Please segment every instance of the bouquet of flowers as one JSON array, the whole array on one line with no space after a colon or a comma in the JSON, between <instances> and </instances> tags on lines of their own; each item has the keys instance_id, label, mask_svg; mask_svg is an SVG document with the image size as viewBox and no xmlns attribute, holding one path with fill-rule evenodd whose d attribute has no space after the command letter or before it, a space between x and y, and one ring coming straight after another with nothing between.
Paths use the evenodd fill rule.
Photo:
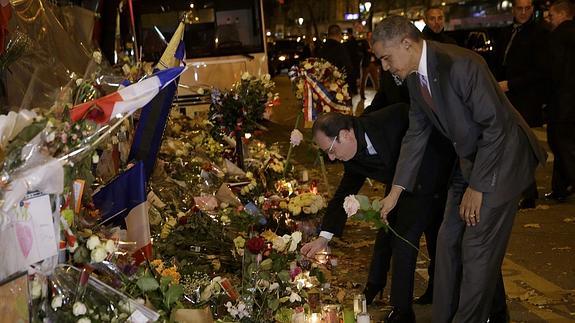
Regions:
<instances>
[{"instance_id":1,"label":"bouquet of flowers","mask_svg":"<svg viewBox=\"0 0 575 323\"><path fill-rule=\"evenodd\" d=\"M242 75L241 80L233 85L231 90L227 91L221 91L215 88L211 94L212 101L209 111L209 119L214 125L213 129L217 135L228 135L235 131L239 131L247 133L257 129L257 123L262 119L267 104L278 100L278 94L273 92L275 85L268 74L258 77L253 76L246 72Z\"/></svg>"},{"instance_id":2,"label":"bouquet of flowers","mask_svg":"<svg viewBox=\"0 0 575 323\"><path fill-rule=\"evenodd\" d=\"M278 314L283 313L283 309L291 309L302 306L307 296L305 289L311 287L311 280L307 284L300 280L296 279L302 272L297 260L298 255L297 250L302 238L301 232L296 231L289 235L279 236L268 230L259 235L246 239L240 235L234 239L235 253L243 258L242 295L238 299L226 304L227 309L231 317L236 320L254 322L267 321Z\"/></svg>"},{"instance_id":3,"label":"bouquet of flowers","mask_svg":"<svg viewBox=\"0 0 575 323\"><path fill-rule=\"evenodd\" d=\"M326 207L325 199L321 195L310 192L305 192L307 193L302 193L290 199L290 200L287 206L288 210L295 216L301 215L302 211L304 215L314 215L318 213L322 209Z\"/></svg>"},{"instance_id":4,"label":"bouquet of flowers","mask_svg":"<svg viewBox=\"0 0 575 323\"><path fill-rule=\"evenodd\" d=\"M303 101L304 108L309 110L305 113L306 120L311 121L309 117L313 114L324 112L335 111L348 114L351 113L351 99L346 81L346 74L324 59L316 58L308 58L300 63L299 66L293 66L289 74L295 89L295 93L297 98ZM314 112L307 108L313 104Z\"/></svg>"}]
</instances>

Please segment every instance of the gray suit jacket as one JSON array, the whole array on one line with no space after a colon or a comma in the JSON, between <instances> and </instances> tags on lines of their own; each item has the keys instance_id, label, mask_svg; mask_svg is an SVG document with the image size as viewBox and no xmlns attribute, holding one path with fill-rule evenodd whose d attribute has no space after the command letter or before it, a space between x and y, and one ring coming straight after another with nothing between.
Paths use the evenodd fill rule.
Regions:
<instances>
[{"instance_id":1,"label":"gray suit jacket","mask_svg":"<svg viewBox=\"0 0 575 323\"><path fill-rule=\"evenodd\" d=\"M422 95L418 76L414 72L407 79L411 99L410 124L403 141L393 183L405 187L408 191L412 191L426 145L433 126L451 140L457 153L462 174L472 188L484 193L483 200L485 205L495 207L519 195L534 179L534 170L538 163L545 164L546 154L525 122L500 89L497 82L490 72L486 63L480 56L469 50L452 45L427 41L427 68L432 97L436 112L427 104Z\"/></svg>"}]
</instances>

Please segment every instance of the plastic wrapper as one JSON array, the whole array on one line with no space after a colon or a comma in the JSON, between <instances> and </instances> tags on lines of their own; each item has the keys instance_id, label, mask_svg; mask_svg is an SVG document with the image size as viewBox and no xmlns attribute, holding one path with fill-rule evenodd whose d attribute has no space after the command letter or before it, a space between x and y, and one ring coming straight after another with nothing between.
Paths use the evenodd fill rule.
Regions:
<instances>
[{"instance_id":1,"label":"plastic wrapper","mask_svg":"<svg viewBox=\"0 0 575 323\"><path fill-rule=\"evenodd\" d=\"M154 322L159 318L159 314L149 309L139 302L128 297L108 285L93 277L89 277L86 283L81 281L83 274L79 269L71 266L59 266L48 279L48 291L44 296L36 297L33 302L33 322L75 322L82 318L88 318L93 322L109 322L114 321L127 322Z\"/></svg>"}]
</instances>

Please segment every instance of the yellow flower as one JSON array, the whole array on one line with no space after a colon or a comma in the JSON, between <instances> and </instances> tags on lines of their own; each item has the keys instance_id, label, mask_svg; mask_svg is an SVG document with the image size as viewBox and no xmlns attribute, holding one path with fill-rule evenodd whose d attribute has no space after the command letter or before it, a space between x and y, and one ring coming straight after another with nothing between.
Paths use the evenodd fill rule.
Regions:
<instances>
[{"instance_id":1,"label":"yellow flower","mask_svg":"<svg viewBox=\"0 0 575 323\"><path fill-rule=\"evenodd\" d=\"M162 272L164 269L164 264L162 260L160 259L156 259L152 261L151 264L158 272Z\"/></svg>"},{"instance_id":2,"label":"yellow flower","mask_svg":"<svg viewBox=\"0 0 575 323\"><path fill-rule=\"evenodd\" d=\"M336 95L336 99L339 101L343 101L344 100L344 96L342 95L343 94L338 92Z\"/></svg>"},{"instance_id":3,"label":"yellow flower","mask_svg":"<svg viewBox=\"0 0 575 323\"><path fill-rule=\"evenodd\" d=\"M179 284L180 279L181 277L179 273L177 272L177 268L176 266L172 266L172 267L164 269L161 273L162 278L163 277L167 277L171 278L172 283L175 284Z\"/></svg>"}]
</instances>

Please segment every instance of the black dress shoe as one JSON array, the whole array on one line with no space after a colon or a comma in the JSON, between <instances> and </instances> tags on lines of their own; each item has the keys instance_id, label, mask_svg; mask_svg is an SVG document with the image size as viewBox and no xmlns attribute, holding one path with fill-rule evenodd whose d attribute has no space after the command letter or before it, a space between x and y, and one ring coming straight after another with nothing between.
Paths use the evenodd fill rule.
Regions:
<instances>
[{"instance_id":1,"label":"black dress shoe","mask_svg":"<svg viewBox=\"0 0 575 323\"><path fill-rule=\"evenodd\" d=\"M491 313L487 321L487 323L509 323L510 321L510 316L507 307L505 309L500 311L496 313Z\"/></svg>"},{"instance_id":2,"label":"black dress shoe","mask_svg":"<svg viewBox=\"0 0 575 323\"><path fill-rule=\"evenodd\" d=\"M531 209L536 208L536 199L532 198L525 198L520 201L518 208L521 209Z\"/></svg>"},{"instance_id":3,"label":"black dress shoe","mask_svg":"<svg viewBox=\"0 0 575 323\"><path fill-rule=\"evenodd\" d=\"M552 191L550 192L545 194L545 199L550 200L554 200L561 203L566 201L568 195L565 193L558 193L554 191Z\"/></svg>"},{"instance_id":4,"label":"black dress shoe","mask_svg":"<svg viewBox=\"0 0 575 323\"><path fill-rule=\"evenodd\" d=\"M416 322L414 310L400 310L396 308L393 308L391 312L388 315L384 322L387 323L414 323Z\"/></svg>"},{"instance_id":5,"label":"black dress shoe","mask_svg":"<svg viewBox=\"0 0 575 323\"><path fill-rule=\"evenodd\" d=\"M430 288L429 285L425 292L421 296L414 300L413 304L424 305L432 304L433 300L433 288Z\"/></svg>"},{"instance_id":6,"label":"black dress shoe","mask_svg":"<svg viewBox=\"0 0 575 323\"><path fill-rule=\"evenodd\" d=\"M368 282L365 287L363 291L364 296L365 295L366 299L366 303L367 305L371 305L378 294L380 299L383 299L383 292L385 285L381 284L377 284L371 283Z\"/></svg>"}]
</instances>

